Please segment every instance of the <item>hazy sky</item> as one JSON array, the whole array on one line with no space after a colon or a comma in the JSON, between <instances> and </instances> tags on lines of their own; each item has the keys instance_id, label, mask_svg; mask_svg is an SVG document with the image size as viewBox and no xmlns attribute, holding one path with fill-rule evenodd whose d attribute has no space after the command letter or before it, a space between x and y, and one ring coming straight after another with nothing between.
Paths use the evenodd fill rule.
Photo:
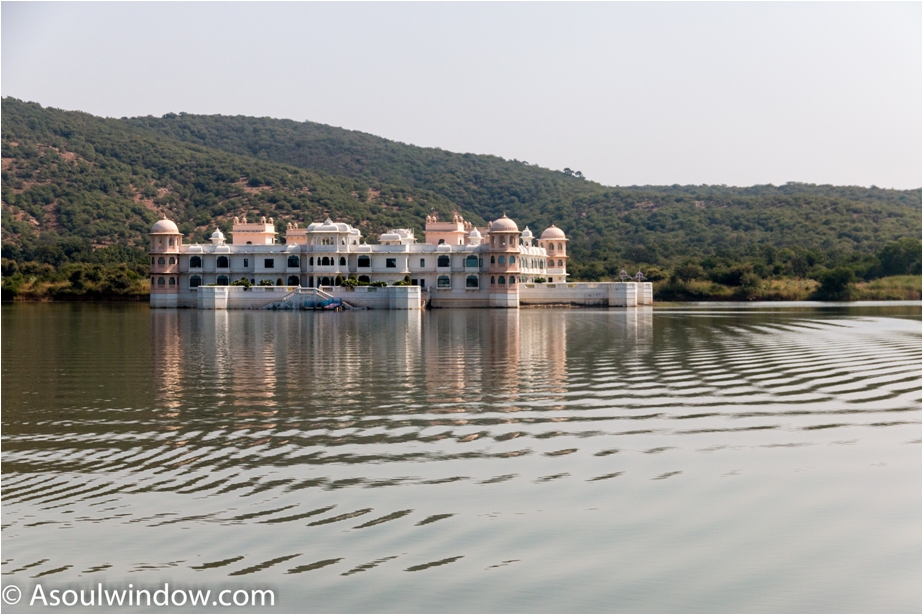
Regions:
<instances>
[{"instance_id":1,"label":"hazy sky","mask_svg":"<svg viewBox=\"0 0 922 614\"><path fill-rule=\"evenodd\" d=\"M560 169L567 166L609 185L700 183L744 185L793 181L922 188L922 4L600 3L338 3L2 3L2 95L113 117L181 112L262 116L308 120L364 131L399 141L461 152L488 153Z\"/></svg>"}]
</instances>

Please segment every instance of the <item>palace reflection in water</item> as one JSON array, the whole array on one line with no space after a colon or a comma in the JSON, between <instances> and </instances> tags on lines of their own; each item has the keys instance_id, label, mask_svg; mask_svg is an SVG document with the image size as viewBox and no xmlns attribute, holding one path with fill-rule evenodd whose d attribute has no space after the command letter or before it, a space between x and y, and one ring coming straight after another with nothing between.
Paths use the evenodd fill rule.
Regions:
<instances>
[{"instance_id":1,"label":"palace reflection in water","mask_svg":"<svg viewBox=\"0 0 922 614\"><path fill-rule=\"evenodd\" d=\"M408 411L466 412L501 399L507 412L524 403L517 396L537 393L567 393L568 326L583 326L564 311L535 310L507 311L477 310L371 313L268 313L256 311L199 312L186 310L151 310L151 349L158 406L174 410L191 396L212 396L216 405L262 408L283 406L312 407L339 412L361 403L362 410L401 413ZM641 308L627 311L585 311L591 326L603 325L607 332L598 340L627 359L651 348L653 310ZM382 380L393 383L384 390L376 383ZM202 382L209 382L210 390L202 390Z\"/></svg>"}]
</instances>

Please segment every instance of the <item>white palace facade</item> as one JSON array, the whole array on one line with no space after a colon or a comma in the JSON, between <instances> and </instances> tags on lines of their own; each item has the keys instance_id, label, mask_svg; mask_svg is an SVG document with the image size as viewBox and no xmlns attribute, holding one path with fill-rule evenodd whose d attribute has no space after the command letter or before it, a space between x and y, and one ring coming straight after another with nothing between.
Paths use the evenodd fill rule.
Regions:
<instances>
[{"instance_id":1,"label":"white palace facade","mask_svg":"<svg viewBox=\"0 0 922 614\"><path fill-rule=\"evenodd\" d=\"M367 295L369 285L394 287L395 282L410 283L392 289L409 292L410 300L436 307L519 307L521 295L537 295L560 288L570 292L557 292L563 304L574 302L565 296L583 284L567 284L567 238L562 230L553 225L536 238L527 227L520 231L516 223L505 215L479 229L455 213L451 221L441 221L434 215L426 217L425 240L419 243L410 229L394 229L379 235L377 244L366 244L358 228L329 220L302 228L289 223L280 242L272 217L256 222L235 218L230 242L219 229L212 234L208 244L185 244L176 224L166 218L155 223L150 232L151 307L204 307L203 299L245 290L231 284L245 278L251 285L248 308L255 308L257 295L262 296L261 306L278 303L279 296L290 299L294 292L311 292L354 299ZM361 285L354 289L342 283L352 277ZM591 284L597 295L604 284ZM545 299L536 303L554 303Z\"/></svg>"}]
</instances>

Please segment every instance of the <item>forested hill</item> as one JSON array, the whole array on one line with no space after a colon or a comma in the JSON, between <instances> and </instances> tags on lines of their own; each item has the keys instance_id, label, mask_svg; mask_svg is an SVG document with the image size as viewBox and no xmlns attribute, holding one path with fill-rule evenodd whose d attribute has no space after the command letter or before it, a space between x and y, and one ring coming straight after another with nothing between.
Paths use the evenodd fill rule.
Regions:
<instances>
[{"instance_id":1,"label":"forested hill","mask_svg":"<svg viewBox=\"0 0 922 614\"><path fill-rule=\"evenodd\" d=\"M740 188L721 186L636 186L614 189L576 176L494 156L453 153L438 149L416 147L359 132L314 123L262 118L170 114L160 118L147 117L128 120L132 125L187 142L262 159L358 178L370 178L425 189L447 197L461 209L489 220L505 213L539 230L554 222L569 232L576 273L593 278L617 273L622 265L651 264L668 266L688 257L724 256L736 260L763 257L764 246L813 253L810 258L833 262L853 254L866 255L901 236L922 237L922 189L906 191L871 188L800 184Z\"/></svg>"},{"instance_id":2,"label":"forested hill","mask_svg":"<svg viewBox=\"0 0 922 614\"><path fill-rule=\"evenodd\" d=\"M532 204L550 198L570 198L610 190L603 185L515 160L508 161L496 156L452 153L441 149L412 146L364 133L311 122L235 116L175 114L171 113L160 118L144 117L128 119L129 123L184 141L235 153L351 177L372 177L392 183L430 189L450 197L455 202L471 209L486 208L483 212L487 217L496 216L501 208ZM626 189L635 192L702 197L763 197L818 196L868 202L882 202L922 206L922 189L906 191L871 188L790 183L782 186L765 185L742 188L722 186L632 186Z\"/></svg>"},{"instance_id":3,"label":"forested hill","mask_svg":"<svg viewBox=\"0 0 922 614\"><path fill-rule=\"evenodd\" d=\"M455 207L447 198L421 189L331 175L183 142L135 127L126 121L100 118L82 113L61 111L5 98L2 104L2 213L4 257L19 259L41 247L58 246L67 251L116 244L145 246L147 230L161 214L168 214L191 240L202 240L218 223L228 232L233 216L248 213L276 217L276 224L310 221L329 215L338 219L347 219L371 233L391 226L412 226L434 209L449 214Z\"/></svg>"},{"instance_id":4,"label":"forested hill","mask_svg":"<svg viewBox=\"0 0 922 614\"><path fill-rule=\"evenodd\" d=\"M878 252L887 243L902 237L922 238L922 189L906 191L794 184L740 188L717 186L671 186L607 187L576 176L492 156L455 153L403 144L358 132L306 122L260 118L169 114L161 118L103 119L81 113L60 111L8 98L3 100L3 222L4 256L74 237L102 245L118 242L138 244L158 212L168 212L186 233L202 239L205 229L245 211L304 223L326 216L360 225L368 236L391 225L421 229L424 215L433 209L446 213L455 209L479 224L505 213L538 231L555 222L569 233L576 277L595 278L614 275L623 267L658 265L668 269L689 258L718 257L736 261L773 260L775 252L829 265Z\"/></svg>"}]
</instances>

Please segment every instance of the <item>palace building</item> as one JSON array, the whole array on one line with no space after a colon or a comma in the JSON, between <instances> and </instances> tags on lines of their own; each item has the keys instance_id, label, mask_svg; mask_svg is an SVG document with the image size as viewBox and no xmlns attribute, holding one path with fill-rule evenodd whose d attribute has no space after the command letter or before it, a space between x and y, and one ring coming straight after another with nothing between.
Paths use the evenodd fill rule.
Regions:
<instances>
[{"instance_id":1,"label":"palace building","mask_svg":"<svg viewBox=\"0 0 922 614\"><path fill-rule=\"evenodd\" d=\"M166 218L156 222L150 230L151 307L245 308L294 308L295 301L304 308L309 296L329 298L374 308L465 307L497 307L516 308L521 304L557 304L627 306L652 303L652 285L639 283L572 283L567 281L567 237L561 229L551 225L537 239L527 227L523 231L506 215L479 229L455 213L450 221L440 221L437 215L427 215L423 241L418 243L412 229L393 229L379 235L377 244L366 243L357 227L328 219L303 228L289 223L281 240L271 217L252 223L245 218L234 218L230 242L218 228L207 244L185 244L176 224ZM242 279L254 288L238 287Z\"/></svg>"},{"instance_id":2,"label":"palace building","mask_svg":"<svg viewBox=\"0 0 922 614\"><path fill-rule=\"evenodd\" d=\"M195 306L197 288L208 285L226 286L244 277L251 284L311 288L335 288L352 276L362 283L384 282L389 285L406 279L425 292L456 295L460 302L474 304L493 299L493 304L511 303L518 284L540 281L565 282L567 277L567 239L563 231L552 225L537 240L527 227L520 231L516 223L505 216L479 229L456 213L450 221L441 221L434 215L426 217L425 242L418 242L411 229L393 229L380 235L376 244L366 243L357 227L328 220L305 227L289 224L281 241L272 218L256 222L235 218L230 242L219 229L212 234L209 244L185 244L176 224L166 218L155 223L150 232L151 284L151 303L164 306Z\"/></svg>"}]
</instances>

